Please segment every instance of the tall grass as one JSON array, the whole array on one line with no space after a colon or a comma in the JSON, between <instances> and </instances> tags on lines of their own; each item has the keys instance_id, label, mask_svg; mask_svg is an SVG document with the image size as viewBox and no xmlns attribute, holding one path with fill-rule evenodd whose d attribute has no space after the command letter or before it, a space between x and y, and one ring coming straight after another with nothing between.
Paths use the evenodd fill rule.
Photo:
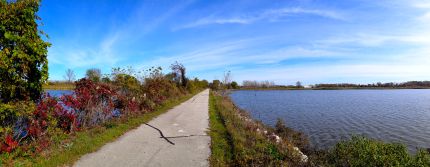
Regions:
<instances>
[{"instance_id":1,"label":"tall grass","mask_svg":"<svg viewBox=\"0 0 430 167\"><path fill-rule=\"evenodd\" d=\"M232 164L233 158L232 152L233 146L232 142L231 137L225 126L225 121L218 109L218 105L215 104L216 100L214 96L211 91L210 96L209 109L210 131L209 133L211 137L211 153L210 162L211 166L227 166Z\"/></svg>"},{"instance_id":2,"label":"tall grass","mask_svg":"<svg viewBox=\"0 0 430 167\"><path fill-rule=\"evenodd\" d=\"M212 119L211 120L211 134L213 142L211 146L213 150L210 160L212 166L301 166L306 164L301 161L299 154L294 150L293 146L288 140L284 139L277 141L276 138L272 138L274 131L260 123L251 120L247 114L235 107L229 99L215 93L211 93L210 102ZM222 149L227 153L220 153ZM224 136L224 140L220 138Z\"/></svg>"},{"instance_id":3,"label":"tall grass","mask_svg":"<svg viewBox=\"0 0 430 167\"><path fill-rule=\"evenodd\" d=\"M61 82L57 81L59 82L49 82L43 85L42 86L44 90L71 90L75 89L75 85L74 83L66 82Z\"/></svg>"}]
</instances>

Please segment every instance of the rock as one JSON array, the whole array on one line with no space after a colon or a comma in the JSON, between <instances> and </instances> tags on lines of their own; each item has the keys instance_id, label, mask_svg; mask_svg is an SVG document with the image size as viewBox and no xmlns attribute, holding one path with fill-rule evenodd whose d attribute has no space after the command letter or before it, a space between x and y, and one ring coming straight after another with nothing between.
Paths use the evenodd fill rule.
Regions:
<instances>
[{"instance_id":1,"label":"rock","mask_svg":"<svg viewBox=\"0 0 430 167\"><path fill-rule=\"evenodd\" d=\"M308 156L302 153L298 147L293 147L294 150L299 154L301 161L301 162L306 163L308 160Z\"/></svg>"}]
</instances>

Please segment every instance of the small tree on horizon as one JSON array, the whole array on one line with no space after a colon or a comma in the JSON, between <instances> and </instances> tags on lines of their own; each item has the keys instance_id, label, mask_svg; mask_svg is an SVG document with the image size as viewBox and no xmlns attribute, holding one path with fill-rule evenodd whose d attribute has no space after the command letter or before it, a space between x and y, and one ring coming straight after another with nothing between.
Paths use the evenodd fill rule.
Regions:
<instances>
[{"instance_id":1,"label":"small tree on horizon","mask_svg":"<svg viewBox=\"0 0 430 167\"><path fill-rule=\"evenodd\" d=\"M223 79L222 83L227 89L231 87L231 85L230 85L232 80L231 71L226 71L228 72L224 72Z\"/></svg>"},{"instance_id":2,"label":"small tree on horizon","mask_svg":"<svg viewBox=\"0 0 430 167\"><path fill-rule=\"evenodd\" d=\"M302 88L303 87L301 82L299 81L296 82L296 87L298 88Z\"/></svg>"},{"instance_id":3,"label":"small tree on horizon","mask_svg":"<svg viewBox=\"0 0 430 167\"><path fill-rule=\"evenodd\" d=\"M67 73L63 76L66 81L70 83L74 81L75 81L76 77L74 71L70 69L68 69L64 72Z\"/></svg>"},{"instance_id":4,"label":"small tree on horizon","mask_svg":"<svg viewBox=\"0 0 430 167\"><path fill-rule=\"evenodd\" d=\"M86 78L91 80L95 82L99 82L101 78L101 70L96 68L91 68L93 69L88 69L86 72Z\"/></svg>"},{"instance_id":5,"label":"small tree on horizon","mask_svg":"<svg viewBox=\"0 0 430 167\"><path fill-rule=\"evenodd\" d=\"M232 83L230 84L232 89L237 89L239 87L237 82L236 81L232 81L234 82L230 82Z\"/></svg>"},{"instance_id":6,"label":"small tree on horizon","mask_svg":"<svg viewBox=\"0 0 430 167\"><path fill-rule=\"evenodd\" d=\"M221 85L221 82L218 80L213 80L211 84L210 85L211 89L215 90L219 90Z\"/></svg>"},{"instance_id":7,"label":"small tree on horizon","mask_svg":"<svg viewBox=\"0 0 430 167\"><path fill-rule=\"evenodd\" d=\"M187 79L185 75L186 73L186 69L183 64L180 63L176 61L175 63L170 66L173 72L174 76L179 84L180 85L183 87L186 87L187 85Z\"/></svg>"}]
</instances>

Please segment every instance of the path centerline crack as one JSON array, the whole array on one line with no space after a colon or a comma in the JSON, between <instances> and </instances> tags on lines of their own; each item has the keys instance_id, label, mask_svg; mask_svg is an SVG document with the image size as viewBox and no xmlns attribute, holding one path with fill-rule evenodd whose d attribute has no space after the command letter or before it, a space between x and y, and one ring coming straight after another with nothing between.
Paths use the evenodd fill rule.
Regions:
<instances>
[{"instance_id":1,"label":"path centerline crack","mask_svg":"<svg viewBox=\"0 0 430 167\"><path fill-rule=\"evenodd\" d=\"M174 143L164 136L163 132L159 129L147 123L143 123L146 125L154 129L155 129L160 133L161 137L159 137L164 139L169 143L173 145L175 145L175 143Z\"/></svg>"}]
</instances>

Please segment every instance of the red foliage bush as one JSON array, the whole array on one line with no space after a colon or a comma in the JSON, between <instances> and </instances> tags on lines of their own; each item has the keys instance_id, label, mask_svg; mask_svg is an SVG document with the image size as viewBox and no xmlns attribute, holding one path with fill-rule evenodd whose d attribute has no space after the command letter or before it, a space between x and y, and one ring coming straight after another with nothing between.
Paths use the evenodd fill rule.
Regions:
<instances>
[{"instance_id":1,"label":"red foliage bush","mask_svg":"<svg viewBox=\"0 0 430 167\"><path fill-rule=\"evenodd\" d=\"M6 152L10 153L11 152L16 148L18 147L18 141L16 141L9 135L7 135L5 140L3 144L2 142L1 148L1 152Z\"/></svg>"},{"instance_id":2,"label":"red foliage bush","mask_svg":"<svg viewBox=\"0 0 430 167\"><path fill-rule=\"evenodd\" d=\"M34 150L38 152L42 151L50 145L52 135L59 132L59 128L65 133L71 133L82 128L86 128L101 124L110 119L117 117L141 113L141 111L151 111L158 105L170 98L180 96L184 94L186 90L182 88L178 88L175 83L170 80L165 78L160 72L158 75L153 75L149 78L146 78L144 84L140 84L137 79L130 77L122 82L117 81L112 83L92 82L94 81L85 78L74 83L76 87L72 95L64 95L58 98L52 97L48 94L43 95L34 108L29 109L27 114L20 116L20 120L24 120L22 124L15 124L13 120L7 127L15 126L21 129L16 137L9 135L2 135L0 138L6 137L4 141L0 139L0 152L11 152L19 146L26 150Z\"/></svg>"},{"instance_id":3,"label":"red foliage bush","mask_svg":"<svg viewBox=\"0 0 430 167\"><path fill-rule=\"evenodd\" d=\"M61 112L62 108L61 105L58 104L57 100L53 98L48 95L44 95L38 104L36 109L33 113L33 114L30 118L28 130L28 134L33 138L38 138L45 134L46 131L48 127L48 123L50 123L50 116L54 114L53 113L57 112Z\"/></svg>"},{"instance_id":4,"label":"red foliage bush","mask_svg":"<svg viewBox=\"0 0 430 167\"><path fill-rule=\"evenodd\" d=\"M105 121L111 117L112 112L115 108L114 101L117 95L115 91L107 84L101 83L96 83L90 80L86 79L82 79L76 82L75 94L76 102L70 102L77 105L74 105L75 109L79 110L79 115L78 119L82 126L92 126Z\"/></svg>"}]
</instances>

